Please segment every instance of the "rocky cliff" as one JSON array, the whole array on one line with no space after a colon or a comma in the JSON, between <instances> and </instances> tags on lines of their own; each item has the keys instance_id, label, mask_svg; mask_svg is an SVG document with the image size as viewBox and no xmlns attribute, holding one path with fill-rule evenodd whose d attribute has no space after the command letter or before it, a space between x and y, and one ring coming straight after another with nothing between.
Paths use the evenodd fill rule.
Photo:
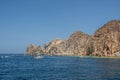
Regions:
<instances>
[{"instance_id":1,"label":"rocky cliff","mask_svg":"<svg viewBox=\"0 0 120 80\"><path fill-rule=\"evenodd\" d=\"M92 55L99 56L120 56L120 20L113 20L109 22L95 32L93 40L94 51L93 51Z\"/></svg>"},{"instance_id":2,"label":"rocky cliff","mask_svg":"<svg viewBox=\"0 0 120 80\"><path fill-rule=\"evenodd\" d=\"M45 47L44 47L46 52L45 53L53 55L86 55L87 53L87 45L89 42L91 38L91 36L82 32L78 31L77 31L71 35L67 40L56 39L50 42L49 44L45 45Z\"/></svg>"},{"instance_id":3,"label":"rocky cliff","mask_svg":"<svg viewBox=\"0 0 120 80\"><path fill-rule=\"evenodd\" d=\"M69 38L66 43L66 49L67 53L72 54L70 55L75 55L80 56L88 54L87 53L87 48L88 44L90 41L92 36L91 36L80 31L77 31L73 33Z\"/></svg>"},{"instance_id":4,"label":"rocky cliff","mask_svg":"<svg viewBox=\"0 0 120 80\"><path fill-rule=\"evenodd\" d=\"M77 31L73 33L67 40L57 39L53 40L47 44L45 44L43 50L40 46L36 46L32 45L28 46L27 51L28 54L34 55L38 53L42 53L50 55L77 55L75 56L87 55L87 48L88 44L91 39L91 36L80 31Z\"/></svg>"},{"instance_id":5,"label":"rocky cliff","mask_svg":"<svg viewBox=\"0 0 120 80\"><path fill-rule=\"evenodd\" d=\"M58 39L54 39L56 40L53 40L49 43L44 45L44 48L45 52L44 53L51 55L61 55L65 52L66 44L66 40Z\"/></svg>"},{"instance_id":6,"label":"rocky cliff","mask_svg":"<svg viewBox=\"0 0 120 80\"><path fill-rule=\"evenodd\" d=\"M77 31L75 32L67 39L66 40L58 39L53 40L47 44L45 44L43 50L40 46L36 46L32 45L28 46L27 51L27 53L32 55L38 53L42 53L52 55L69 55L82 56L80 55L85 56L85 55L102 56L120 56L120 20L113 20L104 25L95 32L93 36L91 36L80 31Z\"/></svg>"},{"instance_id":7,"label":"rocky cliff","mask_svg":"<svg viewBox=\"0 0 120 80\"><path fill-rule=\"evenodd\" d=\"M32 44L30 44L27 48L26 53L30 55L34 55L33 56L40 54L38 53L43 53L43 50L40 46L36 46Z\"/></svg>"}]
</instances>

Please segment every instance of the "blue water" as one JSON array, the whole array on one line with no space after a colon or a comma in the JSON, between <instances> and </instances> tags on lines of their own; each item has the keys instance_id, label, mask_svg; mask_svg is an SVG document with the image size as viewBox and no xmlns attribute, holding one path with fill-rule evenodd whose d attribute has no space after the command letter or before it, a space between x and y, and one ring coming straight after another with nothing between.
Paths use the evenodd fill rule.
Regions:
<instances>
[{"instance_id":1,"label":"blue water","mask_svg":"<svg viewBox=\"0 0 120 80\"><path fill-rule=\"evenodd\" d=\"M43 58L37 59L30 56L19 54L0 54L0 80L120 80L120 59L104 58L100 58L82 57L84 58L76 57L58 56L44 56Z\"/></svg>"}]
</instances>

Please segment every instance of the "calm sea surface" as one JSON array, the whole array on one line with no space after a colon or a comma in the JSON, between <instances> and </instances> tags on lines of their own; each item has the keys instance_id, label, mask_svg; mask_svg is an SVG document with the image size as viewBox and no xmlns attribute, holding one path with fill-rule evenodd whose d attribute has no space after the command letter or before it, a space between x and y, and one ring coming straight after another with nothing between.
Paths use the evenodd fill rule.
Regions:
<instances>
[{"instance_id":1,"label":"calm sea surface","mask_svg":"<svg viewBox=\"0 0 120 80\"><path fill-rule=\"evenodd\" d=\"M43 56L43 58L41 58L37 59L30 56L19 54L0 54L0 80L120 80L120 59L108 58L99 58L85 57L79 58L81 57L76 57L58 56Z\"/></svg>"}]
</instances>

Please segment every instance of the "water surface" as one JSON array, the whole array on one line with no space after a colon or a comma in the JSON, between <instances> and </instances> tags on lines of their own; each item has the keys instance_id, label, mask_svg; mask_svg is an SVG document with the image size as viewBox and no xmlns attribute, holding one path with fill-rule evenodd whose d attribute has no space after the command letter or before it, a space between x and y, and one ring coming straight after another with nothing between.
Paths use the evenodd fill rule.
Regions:
<instances>
[{"instance_id":1,"label":"water surface","mask_svg":"<svg viewBox=\"0 0 120 80\"><path fill-rule=\"evenodd\" d=\"M99 58L85 57L79 58L81 57L76 57L58 56L44 56L43 58L37 59L30 56L25 55L21 54L0 54L0 80L120 80L120 59L110 58Z\"/></svg>"}]
</instances>

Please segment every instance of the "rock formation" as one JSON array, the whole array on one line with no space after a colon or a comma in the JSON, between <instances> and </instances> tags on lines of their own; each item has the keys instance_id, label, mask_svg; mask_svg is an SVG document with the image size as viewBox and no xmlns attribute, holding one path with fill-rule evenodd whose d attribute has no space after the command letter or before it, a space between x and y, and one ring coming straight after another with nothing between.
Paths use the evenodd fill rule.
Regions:
<instances>
[{"instance_id":1,"label":"rock formation","mask_svg":"<svg viewBox=\"0 0 120 80\"><path fill-rule=\"evenodd\" d=\"M34 55L32 56L37 55L40 53L43 53L43 51L41 47L39 46L35 46L32 44L30 44L27 48L27 49L26 53L30 55Z\"/></svg>"},{"instance_id":2,"label":"rock formation","mask_svg":"<svg viewBox=\"0 0 120 80\"><path fill-rule=\"evenodd\" d=\"M109 22L95 32L93 40L94 42L93 41L94 50L92 54L92 55L99 56L120 56L120 20L116 21L118 20L113 20Z\"/></svg>"},{"instance_id":3,"label":"rock formation","mask_svg":"<svg viewBox=\"0 0 120 80\"><path fill-rule=\"evenodd\" d=\"M56 39L51 41L50 43L46 44L45 43L43 50L40 46L36 46L32 45L28 46L27 50L27 54L34 55L38 53L42 53L52 55L66 55L83 56L87 55L100 56L120 56L120 20L113 20L109 22L95 32L93 36L91 36L80 31L77 31L72 34L67 40Z\"/></svg>"},{"instance_id":4,"label":"rock formation","mask_svg":"<svg viewBox=\"0 0 120 80\"><path fill-rule=\"evenodd\" d=\"M56 40L53 40L49 43L44 45L44 49L46 54L55 55L62 55L63 52L64 54L65 50L65 45L66 41L64 40L58 39L54 39Z\"/></svg>"},{"instance_id":5,"label":"rock formation","mask_svg":"<svg viewBox=\"0 0 120 80\"><path fill-rule=\"evenodd\" d=\"M80 56L88 54L87 53L87 47L90 40L91 40L91 36L82 32L78 31L74 32L76 33L73 33L67 41L66 44L66 49L67 53L69 53L71 55L75 55Z\"/></svg>"},{"instance_id":6,"label":"rock formation","mask_svg":"<svg viewBox=\"0 0 120 80\"><path fill-rule=\"evenodd\" d=\"M88 54L87 53L87 45L91 39L91 36L82 32L78 31L77 31L71 35L70 38L69 38L66 40L57 39L53 40L49 43L44 45L44 50L45 55L46 54L53 55L73 55L80 56ZM30 45L27 50L27 53L33 53L31 54L36 53L37 53L41 51L43 51L43 50L41 50L41 48L40 47L38 51L35 46L31 45Z\"/></svg>"}]
</instances>

